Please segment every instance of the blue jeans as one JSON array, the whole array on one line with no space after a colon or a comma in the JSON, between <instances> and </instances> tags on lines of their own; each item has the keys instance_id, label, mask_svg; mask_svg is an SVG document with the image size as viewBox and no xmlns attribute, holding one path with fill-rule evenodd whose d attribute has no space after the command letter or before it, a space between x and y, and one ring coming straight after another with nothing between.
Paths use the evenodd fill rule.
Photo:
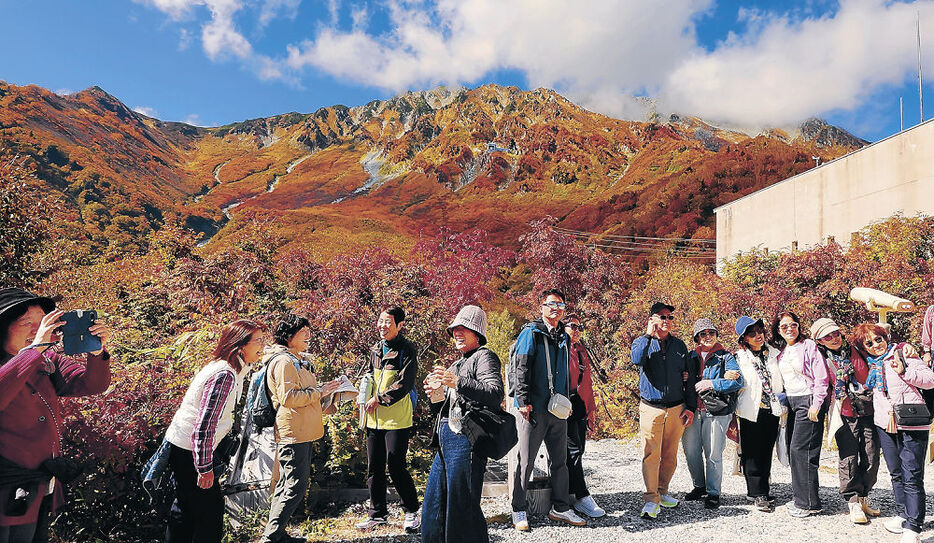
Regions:
<instances>
[{"instance_id":1,"label":"blue jeans","mask_svg":"<svg viewBox=\"0 0 934 543\"><path fill-rule=\"evenodd\" d=\"M691 425L686 428L682 436L682 444L688 467L695 488L705 488L709 495L720 495L723 468L722 461L722 455L726 441L726 432L732 418L732 414L714 416L709 414L706 410L698 411Z\"/></svg>"},{"instance_id":2,"label":"blue jeans","mask_svg":"<svg viewBox=\"0 0 934 543\"><path fill-rule=\"evenodd\" d=\"M925 454L927 450L929 432L925 430L917 431L900 430L895 434L889 434L884 429L876 427L883 454L890 473L897 514L906 520L903 527L919 533L924 522L926 498L923 479L924 475Z\"/></svg>"},{"instance_id":3,"label":"blue jeans","mask_svg":"<svg viewBox=\"0 0 934 543\"><path fill-rule=\"evenodd\" d=\"M439 430L440 450L435 456L430 472L422 505L421 539L422 543L489 543L487 523L480 505L483 481L487 460L485 456L473 453L470 443L466 436L452 432L443 418Z\"/></svg>"}]
</instances>

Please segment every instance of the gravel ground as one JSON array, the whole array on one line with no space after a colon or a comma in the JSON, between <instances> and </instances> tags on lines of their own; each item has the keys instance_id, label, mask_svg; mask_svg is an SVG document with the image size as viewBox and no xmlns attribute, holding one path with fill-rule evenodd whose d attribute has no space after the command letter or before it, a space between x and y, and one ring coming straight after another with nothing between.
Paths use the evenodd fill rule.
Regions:
<instances>
[{"instance_id":1,"label":"gravel ground","mask_svg":"<svg viewBox=\"0 0 934 543\"><path fill-rule=\"evenodd\" d=\"M508 515L510 508L506 497L484 498L483 507L490 523L491 541L496 542L547 543L582 542L605 542L624 537L626 542L684 542L699 543L708 541L817 542L898 542L900 537L885 531L882 520L893 513L890 477L883 461L877 485L871 494L872 502L883 511L883 516L864 526L857 526L849 522L845 504L838 493L837 454L835 450L823 450L819 474L820 493L824 508L821 514L803 519L792 518L783 509L791 494L789 469L774 461L772 473L772 492L777 498L775 511L771 513L760 512L745 502L745 484L742 476L724 475L721 507L714 511L705 510L701 502L683 502L675 509L663 509L656 521L643 520L638 517L642 507L641 455L638 440L605 440L588 442L585 461L588 484L595 499L608 513L606 517L588 522L588 526L580 528L556 523L544 517L532 517L530 533L520 533L512 528ZM692 487L682 453L670 488L671 493L679 498ZM398 535L401 528L396 528L394 536L383 533L344 541L414 542L420 540L415 536ZM731 471L736 449L728 442L723 462ZM928 521L921 541L934 543L934 523ZM927 468L925 477L926 487L930 489L934 470ZM929 495L927 507L931 511L932 499Z\"/></svg>"}]
</instances>

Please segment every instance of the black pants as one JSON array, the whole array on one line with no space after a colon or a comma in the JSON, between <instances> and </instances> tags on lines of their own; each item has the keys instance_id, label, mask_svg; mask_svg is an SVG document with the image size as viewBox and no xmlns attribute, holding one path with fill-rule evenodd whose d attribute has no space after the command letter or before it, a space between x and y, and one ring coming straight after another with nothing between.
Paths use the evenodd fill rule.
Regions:
<instances>
[{"instance_id":1,"label":"black pants","mask_svg":"<svg viewBox=\"0 0 934 543\"><path fill-rule=\"evenodd\" d=\"M420 509L414 482L406 467L406 458L410 428L395 430L377 430L366 428L366 439L368 459L367 481L370 497L370 505L369 514L370 518L385 518L388 514L386 493L387 489L387 467L394 486L399 493L404 511L408 513L415 513Z\"/></svg>"},{"instance_id":2,"label":"black pants","mask_svg":"<svg viewBox=\"0 0 934 543\"><path fill-rule=\"evenodd\" d=\"M584 455L588 425L588 421L585 410L582 416L576 416L576 409L567 422L567 463L569 480L569 493L574 495L577 501L590 495L584 476L584 471L582 465L582 459Z\"/></svg>"},{"instance_id":3,"label":"black pants","mask_svg":"<svg viewBox=\"0 0 934 543\"><path fill-rule=\"evenodd\" d=\"M811 402L811 396L788 396L790 409L787 419L786 433L788 446L794 504L798 508L808 510L818 510L822 508L818 491L819 489L818 472L823 434L823 425L826 409L821 406L817 423L808 419L808 412Z\"/></svg>"},{"instance_id":4,"label":"black pants","mask_svg":"<svg viewBox=\"0 0 934 543\"><path fill-rule=\"evenodd\" d=\"M771 465L776 440L778 435L779 418L773 415L770 409L759 409L757 418L755 422L738 417L739 422L741 455L740 459L747 487L747 495L751 497L769 496L770 476Z\"/></svg>"},{"instance_id":5,"label":"black pants","mask_svg":"<svg viewBox=\"0 0 934 543\"><path fill-rule=\"evenodd\" d=\"M839 454L839 465L838 470L840 482L840 492L847 501L853 501L859 497L866 497L876 482L880 461L880 445L872 415L864 417L850 417L842 416L843 425L837 430L835 437Z\"/></svg>"},{"instance_id":6,"label":"black pants","mask_svg":"<svg viewBox=\"0 0 934 543\"><path fill-rule=\"evenodd\" d=\"M223 536L223 525L224 503L220 486L216 478L212 487L206 490L197 486L197 471L195 470L192 452L172 445L169 460L170 467L173 471L176 485L176 500L169 515L169 521L166 533L166 543L221 543Z\"/></svg>"}]
</instances>

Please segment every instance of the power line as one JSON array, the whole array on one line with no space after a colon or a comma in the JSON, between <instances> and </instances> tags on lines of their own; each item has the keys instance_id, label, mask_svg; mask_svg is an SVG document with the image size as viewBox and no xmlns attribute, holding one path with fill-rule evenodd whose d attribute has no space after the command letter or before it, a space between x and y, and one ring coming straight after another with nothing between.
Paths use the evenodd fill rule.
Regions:
<instances>
[{"instance_id":1,"label":"power line","mask_svg":"<svg viewBox=\"0 0 934 543\"><path fill-rule=\"evenodd\" d=\"M702 254L716 254L715 250L707 248L693 247L678 247L667 244L657 244L610 240L596 240L585 242L589 245L599 242L605 245L611 245L616 247L653 252L660 251L673 251ZM583 236L575 235L581 239L590 240Z\"/></svg>"},{"instance_id":2,"label":"power line","mask_svg":"<svg viewBox=\"0 0 934 543\"><path fill-rule=\"evenodd\" d=\"M631 236L622 235L602 234L569 229L561 227L553 227L554 230L560 233L583 235L595 237L601 237L623 239L628 239L671 242L684 242L708 244L715 244L717 239L703 238L671 238L653 237Z\"/></svg>"}]
</instances>

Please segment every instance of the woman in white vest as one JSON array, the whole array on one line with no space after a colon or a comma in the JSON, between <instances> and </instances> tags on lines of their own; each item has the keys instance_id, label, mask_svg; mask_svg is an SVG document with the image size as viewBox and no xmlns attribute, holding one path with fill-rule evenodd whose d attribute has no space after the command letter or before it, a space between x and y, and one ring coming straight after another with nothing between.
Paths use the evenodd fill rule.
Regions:
<instances>
[{"instance_id":1,"label":"woman in white vest","mask_svg":"<svg viewBox=\"0 0 934 543\"><path fill-rule=\"evenodd\" d=\"M735 325L739 346L735 356L745 385L737 399L736 413L738 420L741 455L740 460L747 487L747 501L753 502L758 510L771 513L774 499L770 494L770 477L772 458L781 420L787 411L781 400L784 395L782 376L776 360L779 351L767 345L764 321L741 315Z\"/></svg>"},{"instance_id":2,"label":"woman in white vest","mask_svg":"<svg viewBox=\"0 0 934 543\"><path fill-rule=\"evenodd\" d=\"M244 378L249 373L249 366L260 358L264 341L262 325L249 320L238 320L223 328L212 360L197 373L187 391L167 431L166 439L172 444L169 460L176 484L176 502L170 515L165 542L170 543L220 543L223 536L223 495L214 474L214 455L218 445L231 430L233 423L233 411L242 391Z\"/></svg>"}]
</instances>

